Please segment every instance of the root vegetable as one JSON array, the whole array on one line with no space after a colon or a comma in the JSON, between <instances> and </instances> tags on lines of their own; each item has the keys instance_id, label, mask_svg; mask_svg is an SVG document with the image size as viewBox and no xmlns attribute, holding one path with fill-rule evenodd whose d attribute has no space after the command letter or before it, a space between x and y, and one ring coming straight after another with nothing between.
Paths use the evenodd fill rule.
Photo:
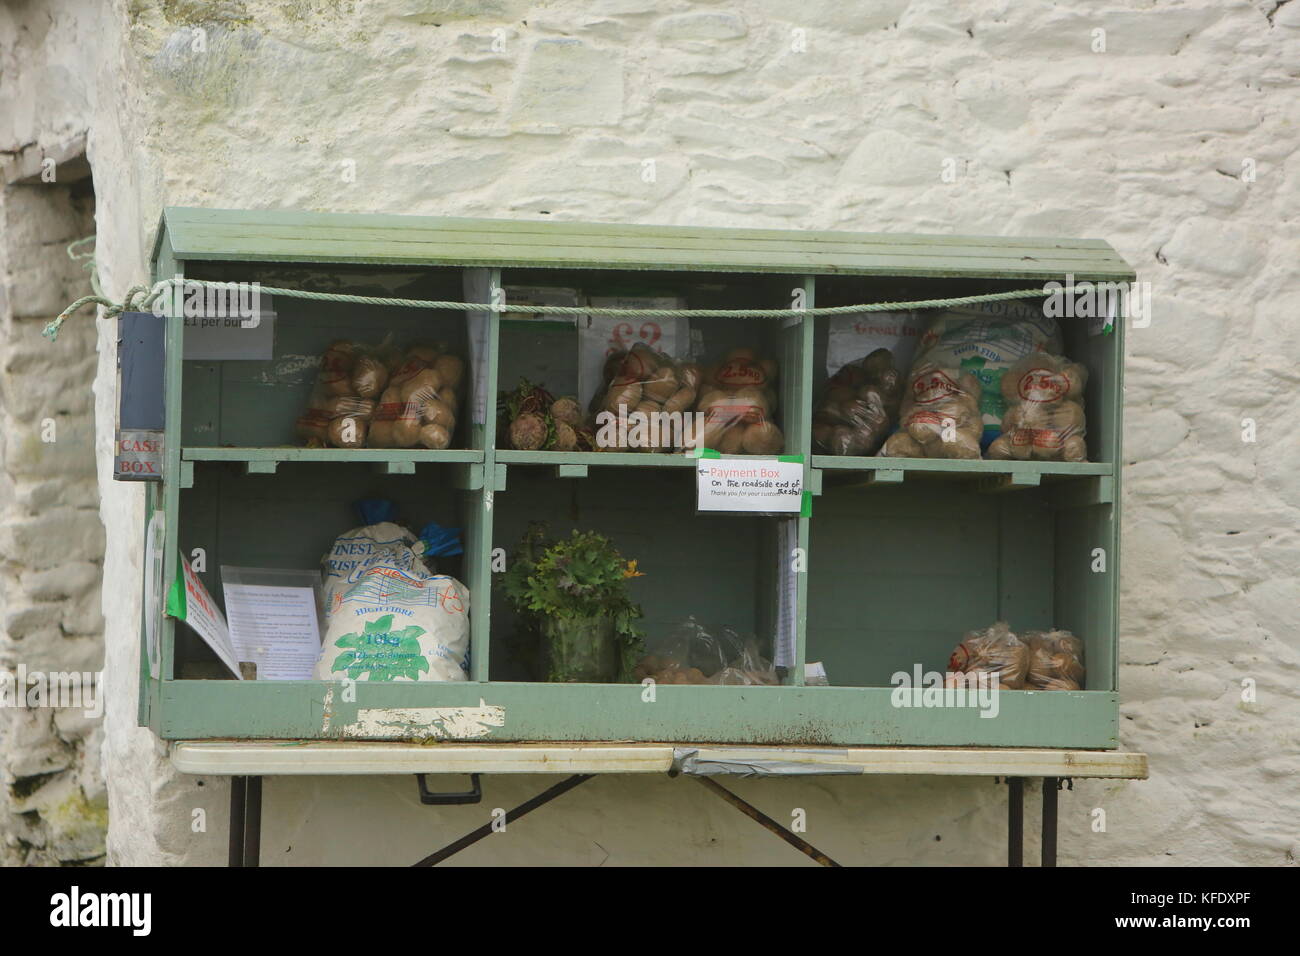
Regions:
<instances>
[{"instance_id":1,"label":"root vegetable","mask_svg":"<svg viewBox=\"0 0 1300 956\"><path fill-rule=\"evenodd\" d=\"M455 416L451 409L439 399L434 398L424 401L418 405L420 421L424 424L438 424L449 430L453 429L455 425Z\"/></svg>"},{"instance_id":2,"label":"root vegetable","mask_svg":"<svg viewBox=\"0 0 1300 956\"><path fill-rule=\"evenodd\" d=\"M330 422L327 431L328 442L335 447L352 449L365 447L368 430L368 426L365 419L358 417L347 416L334 419Z\"/></svg>"},{"instance_id":3,"label":"root vegetable","mask_svg":"<svg viewBox=\"0 0 1300 956\"><path fill-rule=\"evenodd\" d=\"M743 450L743 440L744 430L737 427L731 427L722 432L717 449L721 454L741 454Z\"/></svg>"},{"instance_id":4,"label":"root vegetable","mask_svg":"<svg viewBox=\"0 0 1300 956\"><path fill-rule=\"evenodd\" d=\"M689 411L696 400L696 391L689 386L683 385L664 402L664 411L669 413Z\"/></svg>"},{"instance_id":5,"label":"root vegetable","mask_svg":"<svg viewBox=\"0 0 1300 956\"><path fill-rule=\"evenodd\" d=\"M575 450L577 446L577 434L571 425L562 421L555 421L555 435L554 450L567 451Z\"/></svg>"},{"instance_id":6,"label":"root vegetable","mask_svg":"<svg viewBox=\"0 0 1300 956\"><path fill-rule=\"evenodd\" d=\"M364 355L356 359L351 375L351 385L353 393L363 398L374 398L383 391L388 381L389 373L387 366L377 357Z\"/></svg>"},{"instance_id":7,"label":"root vegetable","mask_svg":"<svg viewBox=\"0 0 1300 956\"><path fill-rule=\"evenodd\" d=\"M920 458L925 456L921 445L905 432L897 432L886 440L883 450L883 455L891 457L901 457Z\"/></svg>"},{"instance_id":8,"label":"root vegetable","mask_svg":"<svg viewBox=\"0 0 1300 956\"><path fill-rule=\"evenodd\" d=\"M422 427L418 415L408 414L392 422L390 434L393 447L406 448L414 447L419 441Z\"/></svg>"},{"instance_id":9,"label":"root vegetable","mask_svg":"<svg viewBox=\"0 0 1300 956\"><path fill-rule=\"evenodd\" d=\"M745 454L766 455L779 453L784 445L784 437L780 429L773 422L767 421L750 425L742 432L742 449Z\"/></svg>"},{"instance_id":10,"label":"root vegetable","mask_svg":"<svg viewBox=\"0 0 1300 956\"><path fill-rule=\"evenodd\" d=\"M509 426L509 434L511 447L520 450L541 450L546 443L548 438L548 430L546 422L539 414L525 413L517 417Z\"/></svg>"},{"instance_id":11,"label":"root vegetable","mask_svg":"<svg viewBox=\"0 0 1300 956\"><path fill-rule=\"evenodd\" d=\"M402 402L423 401L431 398L435 398L444 384L438 371L434 369L421 369L403 382L400 386L399 394Z\"/></svg>"},{"instance_id":12,"label":"root vegetable","mask_svg":"<svg viewBox=\"0 0 1300 956\"><path fill-rule=\"evenodd\" d=\"M630 382L610 387L603 410L616 414L620 414L620 406L630 410L635 407L641 402L642 388L639 382Z\"/></svg>"},{"instance_id":13,"label":"root vegetable","mask_svg":"<svg viewBox=\"0 0 1300 956\"><path fill-rule=\"evenodd\" d=\"M432 366L433 371L437 373L443 385L455 389L460 385L464 372L464 362L460 357L450 354L444 354L437 357Z\"/></svg>"},{"instance_id":14,"label":"root vegetable","mask_svg":"<svg viewBox=\"0 0 1300 956\"><path fill-rule=\"evenodd\" d=\"M449 447L451 439L450 431L444 426L437 424L425 424L418 429L418 442L426 448L438 450Z\"/></svg>"},{"instance_id":15,"label":"root vegetable","mask_svg":"<svg viewBox=\"0 0 1300 956\"><path fill-rule=\"evenodd\" d=\"M644 396L657 402L662 403L668 400L679 389L677 378L670 366L664 366L655 370L642 385Z\"/></svg>"},{"instance_id":16,"label":"root vegetable","mask_svg":"<svg viewBox=\"0 0 1300 956\"><path fill-rule=\"evenodd\" d=\"M581 408L576 400L570 397L562 397L555 400L550 407L550 413L555 420L573 426L581 424L583 418Z\"/></svg>"},{"instance_id":17,"label":"root vegetable","mask_svg":"<svg viewBox=\"0 0 1300 956\"><path fill-rule=\"evenodd\" d=\"M1087 373L1082 366L1063 357L1044 353L1033 353L1015 362L1001 377L1001 392L1008 405L1002 417L1002 435L989 446L989 457L999 459L1085 461L1088 454L1085 441L1086 415L1082 402Z\"/></svg>"}]
</instances>

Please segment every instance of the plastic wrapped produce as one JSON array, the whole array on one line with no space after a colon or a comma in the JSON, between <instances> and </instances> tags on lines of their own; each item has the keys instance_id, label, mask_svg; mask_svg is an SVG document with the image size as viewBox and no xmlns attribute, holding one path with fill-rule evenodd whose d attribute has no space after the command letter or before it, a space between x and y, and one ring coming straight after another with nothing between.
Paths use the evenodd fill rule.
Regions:
<instances>
[{"instance_id":1,"label":"plastic wrapped produce","mask_svg":"<svg viewBox=\"0 0 1300 956\"><path fill-rule=\"evenodd\" d=\"M1005 407L1001 389L1001 379L1006 370L1026 355L1043 352L1059 354L1063 347L1058 322L1034 306L1015 302L987 302L949 308L932 314L913 359L914 368L926 363L945 368L954 368L973 376L980 386L976 392L982 432L981 447L985 447L998 436Z\"/></svg>"},{"instance_id":2,"label":"plastic wrapped produce","mask_svg":"<svg viewBox=\"0 0 1300 956\"><path fill-rule=\"evenodd\" d=\"M1002 419L1002 434L987 448L990 459L1051 460L1078 462L1087 460L1086 419L1083 404L1087 373L1084 367L1062 356L1038 353L1021 358L1002 375L1000 388L1006 406Z\"/></svg>"},{"instance_id":3,"label":"plastic wrapped produce","mask_svg":"<svg viewBox=\"0 0 1300 956\"><path fill-rule=\"evenodd\" d=\"M1030 631L1022 633L1022 640L1028 646L1030 654L1025 684L1026 689L1053 690L1078 690L1084 687L1085 671L1083 660L1083 642L1068 630L1054 629L1047 631Z\"/></svg>"},{"instance_id":4,"label":"plastic wrapped produce","mask_svg":"<svg viewBox=\"0 0 1300 956\"><path fill-rule=\"evenodd\" d=\"M367 366L375 360L375 354L349 340L335 340L322 354L320 366L307 409L296 421L296 433L309 444L319 447L330 446L351 448L365 447L375 402L356 393L352 384L353 372L359 360L364 358Z\"/></svg>"},{"instance_id":5,"label":"plastic wrapped produce","mask_svg":"<svg viewBox=\"0 0 1300 956\"><path fill-rule=\"evenodd\" d=\"M901 406L898 431L886 440L880 455L894 457L976 459L980 457L980 437L983 428L979 411L979 382L975 377L954 367L943 367L924 361L912 369Z\"/></svg>"},{"instance_id":6,"label":"plastic wrapped produce","mask_svg":"<svg viewBox=\"0 0 1300 956\"><path fill-rule=\"evenodd\" d=\"M702 446L727 454L773 455L784 450L784 435L776 421L778 365L774 359L759 356L753 348L741 347L729 351L720 362L705 369L701 376L696 410L704 414Z\"/></svg>"},{"instance_id":7,"label":"plastic wrapped produce","mask_svg":"<svg viewBox=\"0 0 1300 956\"><path fill-rule=\"evenodd\" d=\"M986 628L969 631L952 653L949 660L949 671L960 674L983 672L997 675L999 689L1023 689L1030 662L1030 650L1027 644L1017 637L1006 622L1000 621Z\"/></svg>"},{"instance_id":8,"label":"plastic wrapped produce","mask_svg":"<svg viewBox=\"0 0 1300 956\"><path fill-rule=\"evenodd\" d=\"M307 409L297 422L298 434L313 446L399 448L418 447L449 448L455 428L459 389L464 371L464 361L434 345L414 345L402 352L386 343L373 348L342 340L332 343L322 357L321 368Z\"/></svg>"},{"instance_id":9,"label":"plastic wrapped produce","mask_svg":"<svg viewBox=\"0 0 1300 956\"><path fill-rule=\"evenodd\" d=\"M623 450L648 452L681 450L694 435L693 423L689 416L696 401L699 383L699 368L689 363L679 363L665 354L638 342L629 349L612 353L605 362L602 386L593 397L592 408L596 445L603 450Z\"/></svg>"},{"instance_id":10,"label":"plastic wrapped produce","mask_svg":"<svg viewBox=\"0 0 1300 956\"><path fill-rule=\"evenodd\" d=\"M780 683L773 664L762 655L753 636L744 636L726 627L718 635L705 629L692 616L663 635L646 637L647 653L636 666L633 676L636 681L651 679L660 684L773 685Z\"/></svg>"},{"instance_id":11,"label":"plastic wrapped produce","mask_svg":"<svg viewBox=\"0 0 1300 956\"><path fill-rule=\"evenodd\" d=\"M814 410L813 439L818 452L836 455L873 455L898 419L904 382L888 349L880 348L859 360L844 366L829 380Z\"/></svg>"}]
</instances>

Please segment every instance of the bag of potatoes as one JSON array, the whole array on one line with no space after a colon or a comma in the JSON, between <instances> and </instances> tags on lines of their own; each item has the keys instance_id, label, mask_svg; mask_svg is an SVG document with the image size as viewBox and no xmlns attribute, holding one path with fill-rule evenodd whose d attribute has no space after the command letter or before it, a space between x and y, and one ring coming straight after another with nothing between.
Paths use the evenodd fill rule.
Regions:
<instances>
[{"instance_id":1,"label":"bag of potatoes","mask_svg":"<svg viewBox=\"0 0 1300 956\"><path fill-rule=\"evenodd\" d=\"M701 377L696 410L704 415L702 442L689 446L709 448L724 454L774 455L784 450L784 436L776 421L778 364L774 359L759 356L753 348L742 347L730 350L720 362L705 369Z\"/></svg>"},{"instance_id":2,"label":"bag of potatoes","mask_svg":"<svg viewBox=\"0 0 1300 956\"><path fill-rule=\"evenodd\" d=\"M651 632L645 639L647 653L639 662L633 672L634 681L640 682L648 678L659 684L704 684L726 666L726 654L721 645L692 615L665 632Z\"/></svg>"},{"instance_id":3,"label":"bag of potatoes","mask_svg":"<svg viewBox=\"0 0 1300 956\"><path fill-rule=\"evenodd\" d=\"M410 448L420 446L431 449L444 449L450 446L455 429L460 387L464 374L464 361L440 345L423 344L409 347L392 360L386 386L381 393L370 431L370 446L380 448Z\"/></svg>"},{"instance_id":4,"label":"bag of potatoes","mask_svg":"<svg viewBox=\"0 0 1300 956\"><path fill-rule=\"evenodd\" d=\"M999 689L1023 689L1030 662L1030 648L1012 632L1006 622L1000 621L986 628L969 631L951 654L948 667L950 672L961 674L984 672L997 675Z\"/></svg>"},{"instance_id":5,"label":"bag of potatoes","mask_svg":"<svg viewBox=\"0 0 1300 956\"><path fill-rule=\"evenodd\" d=\"M1084 686L1083 642L1068 630L1054 629L1047 631L1027 631L1022 636L1023 642L1029 647L1030 655L1025 684L1025 689L1052 690L1079 690Z\"/></svg>"},{"instance_id":6,"label":"bag of potatoes","mask_svg":"<svg viewBox=\"0 0 1300 956\"><path fill-rule=\"evenodd\" d=\"M955 367L940 366L923 359L911 371L900 409L900 430L887 439L879 454L890 457L980 459L980 440L983 428L980 412L980 384L974 376Z\"/></svg>"},{"instance_id":7,"label":"bag of potatoes","mask_svg":"<svg viewBox=\"0 0 1300 956\"><path fill-rule=\"evenodd\" d=\"M381 349L369 349L349 340L336 340L324 351L308 409L296 420L296 432L312 447L362 448L366 446L379 380L387 381L387 366Z\"/></svg>"},{"instance_id":8,"label":"bag of potatoes","mask_svg":"<svg viewBox=\"0 0 1300 956\"><path fill-rule=\"evenodd\" d=\"M1030 354L1045 352L1058 353L1063 347L1058 320L1044 314L1042 308L1026 303L1004 301L978 303L946 308L931 315L915 354L914 365L927 361L941 367L958 368L971 375L980 385L977 395L982 424L981 447L986 447L999 433L1005 407L1000 387L1004 372L1020 359Z\"/></svg>"},{"instance_id":9,"label":"bag of potatoes","mask_svg":"<svg viewBox=\"0 0 1300 956\"><path fill-rule=\"evenodd\" d=\"M904 381L888 349L880 347L861 359L844 366L829 380L814 410L813 423L813 441L817 450L825 454L862 456L875 454L890 429L898 419Z\"/></svg>"},{"instance_id":10,"label":"bag of potatoes","mask_svg":"<svg viewBox=\"0 0 1300 956\"><path fill-rule=\"evenodd\" d=\"M364 524L340 534L321 560L324 595L325 633L313 677L320 680L419 680L460 681L468 678L469 624L469 591L458 579L432 573L424 557L432 552L450 554L460 550L456 532L430 523L418 538L394 520L397 507L387 499L362 499L355 504Z\"/></svg>"},{"instance_id":11,"label":"bag of potatoes","mask_svg":"<svg viewBox=\"0 0 1300 956\"><path fill-rule=\"evenodd\" d=\"M607 357L602 374L603 385L594 396L590 407L596 430L596 446L603 450L625 450L645 452L670 452L684 448L695 433L689 415L697 399L700 375L699 368L691 363L679 363L667 355L638 342L629 349L615 351Z\"/></svg>"},{"instance_id":12,"label":"bag of potatoes","mask_svg":"<svg viewBox=\"0 0 1300 956\"><path fill-rule=\"evenodd\" d=\"M1083 400L1088 371L1065 357L1037 352L1022 358L1005 371L1001 379L1001 393L1006 405L1001 424L1002 434L989 445L987 457L994 459L1038 460L1080 462L1087 460L1086 423Z\"/></svg>"},{"instance_id":13,"label":"bag of potatoes","mask_svg":"<svg viewBox=\"0 0 1300 956\"><path fill-rule=\"evenodd\" d=\"M647 653L641 660L632 674L638 683L648 678L659 684L768 685L778 684L779 680L774 667L761 653L753 636L744 637L729 628L724 628L720 637L716 637L696 621L692 615L666 633L647 637Z\"/></svg>"}]
</instances>

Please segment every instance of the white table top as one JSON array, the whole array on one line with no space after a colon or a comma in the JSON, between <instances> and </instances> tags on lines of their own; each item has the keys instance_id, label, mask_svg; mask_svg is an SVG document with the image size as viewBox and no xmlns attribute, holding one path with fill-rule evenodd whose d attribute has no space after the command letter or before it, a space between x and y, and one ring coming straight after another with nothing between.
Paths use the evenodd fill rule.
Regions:
<instances>
[{"instance_id":1,"label":"white table top","mask_svg":"<svg viewBox=\"0 0 1300 956\"><path fill-rule=\"evenodd\" d=\"M173 765L184 774L225 776L463 774L467 773L534 774L666 773L675 766L686 773L764 776L852 774L940 775L1146 779L1148 773L1147 754L1110 751L992 748L821 747L598 742L477 744L447 742L425 745L398 742L205 740L173 742L169 748Z\"/></svg>"}]
</instances>

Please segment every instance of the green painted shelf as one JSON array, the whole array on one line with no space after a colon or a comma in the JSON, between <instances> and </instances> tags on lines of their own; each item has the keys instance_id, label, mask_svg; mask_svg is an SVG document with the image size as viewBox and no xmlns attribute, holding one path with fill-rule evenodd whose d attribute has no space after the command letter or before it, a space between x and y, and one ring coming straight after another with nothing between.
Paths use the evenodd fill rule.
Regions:
<instances>
[{"instance_id":1,"label":"green painted shelf","mask_svg":"<svg viewBox=\"0 0 1300 956\"><path fill-rule=\"evenodd\" d=\"M354 701L336 683L210 680L210 652L174 618L142 614L139 721L165 739L473 739L485 742L569 740L1110 749L1117 747L1118 556L1124 329L1097 335L1081 320L1063 324L1067 353L1090 370L1085 406L1091 463L844 458L812 454L812 406L827 376L827 318L691 319L688 341L704 355L746 344L780 363L778 416L788 454L802 456L812 513L788 517L698 514L689 471L698 459L678 454L527 452L495 448L497 391L525 377L559 395L583 392L576 360L581 323L509 322L493 310L438 311L314 302L277 297L274 356L265 361L185 361L183 319L168 319L163 482L148 485L146 518L164 516L161 569L202 548L208 559L200 576L221 604L220 566L312 569L337 534L358 524L350 503L378 495L393 498L408 526L431 521L461 529L464 551L452 570L471 591L469 681L356 685ZM675 295L690 307L786 309L796 292L807 307L1000 292L1057 279L1130 281L1133 271L1103 240L899 235L168 208L155 247L153 275L486 304L514 285L552 285L604 296ZM529 680L528 646L492 578L525 529L541 517L558 533L581 527L606 533L646 574L632 584L648 630L660 635L690 614L710 628L735 627L786 654L780 687L665 686L648 703L639 685L561 685ZM336 337L378 342L386 334L399 343L442 340L468 362L452 449L309 449L294 446L294 422L313 392L315 357ZM901 707L891 685L898 673L941 671L964 632L1000 619L1017 628L1067 626L1085 641L1087 680L1080 692L1005 692L992 720L970 707ZM806 662L822 662L833 687L803 686Z\"/></svg>"},{"instance_id":2,"label":"green painted shelf","mask_svg":"<svg viewBox=\"0 0 1300 956\"><path fill-rule=\"evenodd\" d=\"M187 446L182 449L181 460L200 462L273 462L380 463L409 461L419 463L483 463L484 452L475 450L453 449L440 450L422 449L365 449L307 448L286 446L276 447L199 447Z\"/></svg>"}]
</instances>

